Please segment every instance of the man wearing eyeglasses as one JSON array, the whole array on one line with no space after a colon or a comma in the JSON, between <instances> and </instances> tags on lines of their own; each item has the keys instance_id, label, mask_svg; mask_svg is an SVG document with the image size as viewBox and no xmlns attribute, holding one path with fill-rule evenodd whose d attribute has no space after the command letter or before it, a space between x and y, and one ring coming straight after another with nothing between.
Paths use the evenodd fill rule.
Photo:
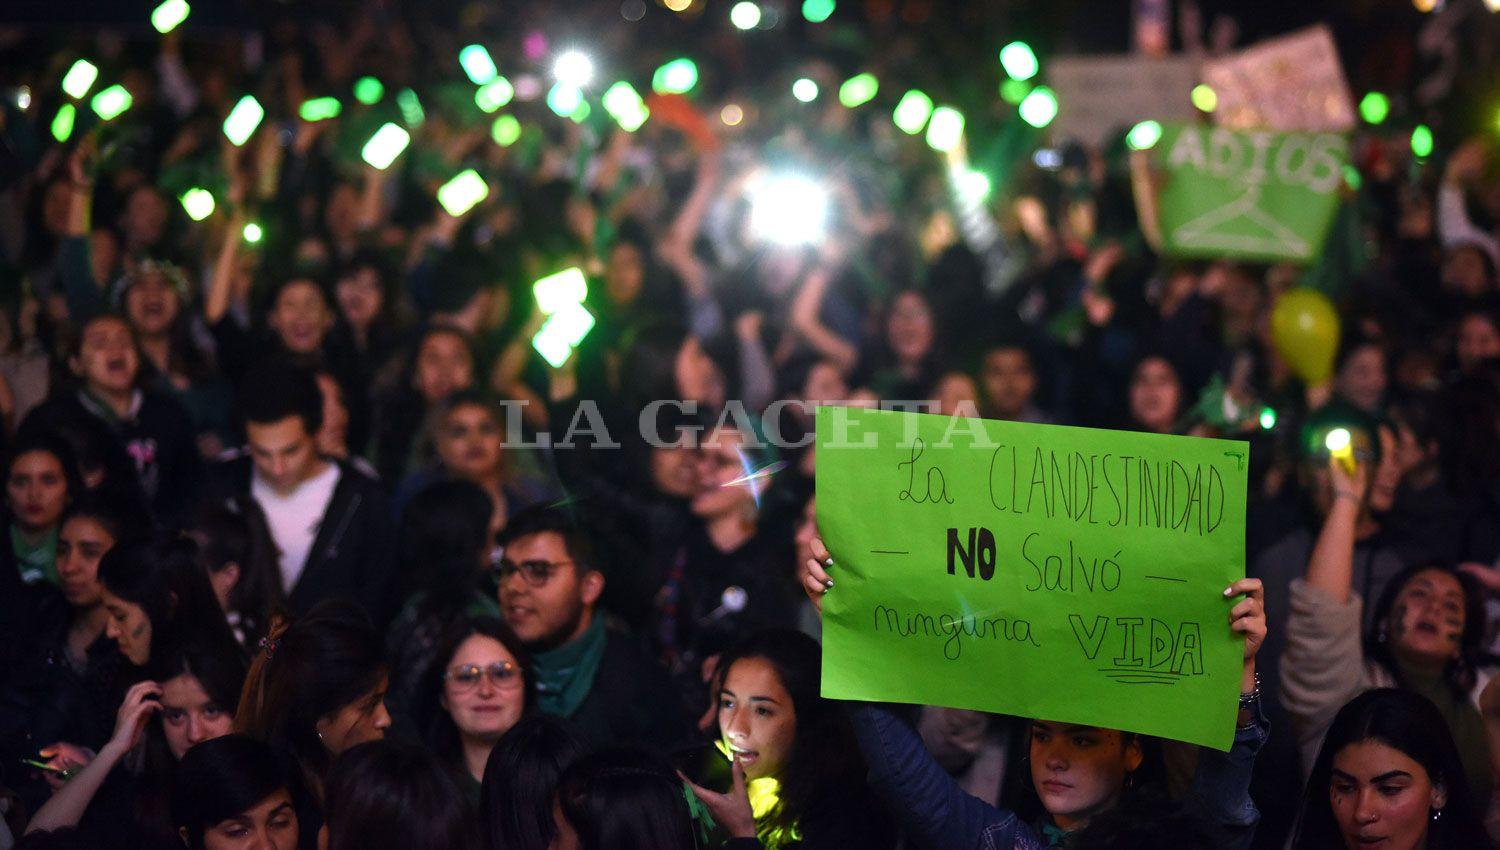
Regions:
<instances>
[{"instance_id":1,"label":"man wearing eyeglasses","mask_svg":"<svg viewBox=\"0 0 1500 850\"><path fill-rule=\"evenodd\" d=\"M605 583L582 531L559 509L534 508L514 516L498 538L501 554L493 566L502 615L533 657L538 706L545 713L568 718L587 743L594 745L634 743L670 750L690 740L690 716L682 705L668 675L634 637L607 629L597 605Z\"/></svg>"}]
</instances>

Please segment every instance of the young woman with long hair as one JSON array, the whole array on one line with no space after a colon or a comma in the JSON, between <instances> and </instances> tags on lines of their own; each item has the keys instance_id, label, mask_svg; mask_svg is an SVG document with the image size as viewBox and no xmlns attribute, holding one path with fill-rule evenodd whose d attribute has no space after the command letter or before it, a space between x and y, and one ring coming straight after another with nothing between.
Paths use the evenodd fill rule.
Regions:
<instances>
[{"instance_id":1,"label":"young woman with long hair","mask_svg":"<svg viewBox=\"0 0 1500 850\"><path fill-rule=\"evenodd\" d=\"M764 847L836 848L850 846L870 848L893 847L897 833L865 780L867 770L846 717L836 703L820 697L821 650L815 640L797 631L773 630L754 634L720 656L717 679L719 747L732 759L733 789L727 796L695 788L732 838L758 837Z\"/></svg>"},{"instance_id":2,"label":"young woman with long hair","mask_svg":"<svg viewBox=\"0 0 1500 850\"><path fill-rule=\"evenodd\" d=\"M495 744L535 706L535 689L529 657L512 631L497 617L465 617L450 624L423 679L423 698L415 718L430 748L462 777L460 785L477 800L487 763Z\"/></svg>"},{"instance_id":3,"label":"young woman with long hair","mask_svg":"<svg viewBox=\"0 0 1500 850\"><path fill-rule=\"evenodd\" d=\"M380 641L367 615L354 603L331 601L319 604L297 620L274 622L252 663L234 720L238 731L269 743L297 781L303 841L311 848L321 821L325 780L337 755L363 742L382 739L391 720L383 702L388 683Z\"/></svg>"},{"instance_id":4,"label":"young woman with long hair","mask_svg":"<svg viewBox=\"0 0 1500 850\"><path fill-rule=\"evenodd\" d=\"M143 846L158 846L162 837L174 834L168 807L173 778L180 760L195 745L233 732L232 709L245 677L245 661L238 644L222 632L215 634L179 635L179 642L157 647L145 672L150 676L129 688L118 710L115 728L110 740L49 798L32 819L27 831L50 830L82 824L87 833L121 839L128 835Z\"/></svg>"},{"instance_id":5,"label":"young woman with long hair","mask_svg":"<svg viewBox=\"0 0 1500 850\"><path fill-rule=\"evenodd\" d=\"M565 770L584 755L584 746L564 720L536 713L522 719L504 735L492 750L486 766L481 790L479 812L482 831L488 838L488 850L548 850L556 834L553 805L556 789Z\"/></svg>"},{"instance_id":6,"label":"young woman with long hair","mask_svg":"<svg viewBox=\"0 0 1500 850\"><path fill-rule=\"evenodd\" d=\"M390 741L374 741L361 744L341 755L329 775L326 790L326 821L317 846L326 850L406 850L417 847L426 850L478 850L479 842L471 810L446 767L424 748Z\"/></svg>"},{"instance_id":7,"label":"young woman with long hair","mask_svg":"<svg viewBox=\"0 0 1500 850\"><path fill-rule=\"evenodd\" d=\"M1306 786L1303 807L1292 843L1293 850L1356 850L1375 846L1388 850L1485 850L1494 846L1484 831L1482 816L1486 801L1473 796L1458 750L1441 713L1429 700L1406 689L1384 688L1365 691L1340 709L1329 727Z\"/></svg>"},{"instance_id":8,"label":"young woman with long hair","mask_svg":"<svg viewBox=\"0 0 1500 850\"><path fill-rule=\"evenodd\" d=\"M100 560L99 577L103 590L103 605L110 615L104 633L115 640L124 658L137 667L145 667L158 649L182 644L194 639L235 640L205 574L196 564L197 546L189 539L176 535L160 533L116 545Z\"/></svg>"}]
</instances>

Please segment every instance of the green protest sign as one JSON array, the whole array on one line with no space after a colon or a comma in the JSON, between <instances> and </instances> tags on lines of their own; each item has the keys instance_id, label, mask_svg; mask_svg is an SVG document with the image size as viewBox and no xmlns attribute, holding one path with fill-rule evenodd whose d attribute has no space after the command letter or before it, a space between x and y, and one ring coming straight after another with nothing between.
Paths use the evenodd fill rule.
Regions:
<instances>
[{"instance_id":1,"label":"green protest sign","mask_svg":"<svg viewBox=\"0 0 1500 850\"><path fill-rule=\"evenodd\" d=\"M824 659L822 689L827 697L943 705L1134 731L1227 750L1232 742L1244 644L1230 632L1224 588L1244 575L1244 531L1248 446L1242 442L981 420L889 411L822 407L817 412L816 486L818 528L836 563L834 588L823 601Z\"/></svg>"},{"instance_id":2,"label":"green protest sign","mask_svg":"<svg viewBox=\"0 0 1500 850\"><path fill-rule=\"evenodd\" d=\"M1244 131L1194 125L1169 125L1153 150L1153 161L1165 174L1165 184L1157 201L1164 253L1174 256L1308 262L1317 258L1335 213L1349 153L1346 137L1332 133Z\"/></svg>"}]
</instances>

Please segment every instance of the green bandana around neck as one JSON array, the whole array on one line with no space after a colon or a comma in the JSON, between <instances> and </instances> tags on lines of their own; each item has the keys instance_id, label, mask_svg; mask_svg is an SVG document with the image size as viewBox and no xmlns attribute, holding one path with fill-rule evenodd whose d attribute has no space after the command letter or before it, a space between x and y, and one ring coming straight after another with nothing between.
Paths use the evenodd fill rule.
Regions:
<instances>
[{"instance_id":1,"label":"green bandana around neck","mask_svg":"<svg viewBox=\"0 0 1500 850\"><path fill-rule=\"evenodd\" d=\"M12 548L22 582L28 585L46 581L55 585L59 583L56 564L57 529L50 530L36 545L27 542L19 529L13 523L10 530Z\"/></svg>"},{"instance_id":2,"label":"green bandana around neck","mask_svg":"<svg viewBox=\"0 0 1500 850\"><path fill-rule=\"evenodd\" d=\"M602 617L595 616L590 625L580 637L551 651L538 653L533 656L537 690L538 706L542 712L553 716L572 717L590 691L600 664L607 641L607 634Z\"/></svg>"}]
</instances>

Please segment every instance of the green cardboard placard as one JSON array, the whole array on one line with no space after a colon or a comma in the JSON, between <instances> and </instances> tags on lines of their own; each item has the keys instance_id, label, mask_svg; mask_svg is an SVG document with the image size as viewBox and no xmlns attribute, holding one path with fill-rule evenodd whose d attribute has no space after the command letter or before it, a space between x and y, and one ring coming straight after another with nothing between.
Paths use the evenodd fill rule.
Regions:
<instances>
[{"instance_id":1,"label":"green cardboard placard","mask_svg":"<svg viewBox=\"0 0 1500 850\"><path fill-rule=\"evenodd\" d=\"M1311 262L1318 257L1335 213L1349 155L1347 138L1337 133L1238 131L1222 127L1170 124L1151 152L1154 164L1165 173L1165 183L1158 200L1164 254L1181 257L1213 258L1228 257L1267 261Z\"/></svg>"},{"instance_id":2,"label":"green cardboard placard","mask_svg":"<svg viewBox=\"0 0 1500 850\"><path fill-rule=\"evenodd\" d=\"M823 407L817 411L816 487L818 528L833 558L835 587L823 598L823 695L832 698L942 705L1132 731L1228 750L1233 740L1244 643L1230 631L1224 588L1244 575L1244 535L1248 450L1245 442L958 418L894 411Z\"/></svg>"}]
</instances>

